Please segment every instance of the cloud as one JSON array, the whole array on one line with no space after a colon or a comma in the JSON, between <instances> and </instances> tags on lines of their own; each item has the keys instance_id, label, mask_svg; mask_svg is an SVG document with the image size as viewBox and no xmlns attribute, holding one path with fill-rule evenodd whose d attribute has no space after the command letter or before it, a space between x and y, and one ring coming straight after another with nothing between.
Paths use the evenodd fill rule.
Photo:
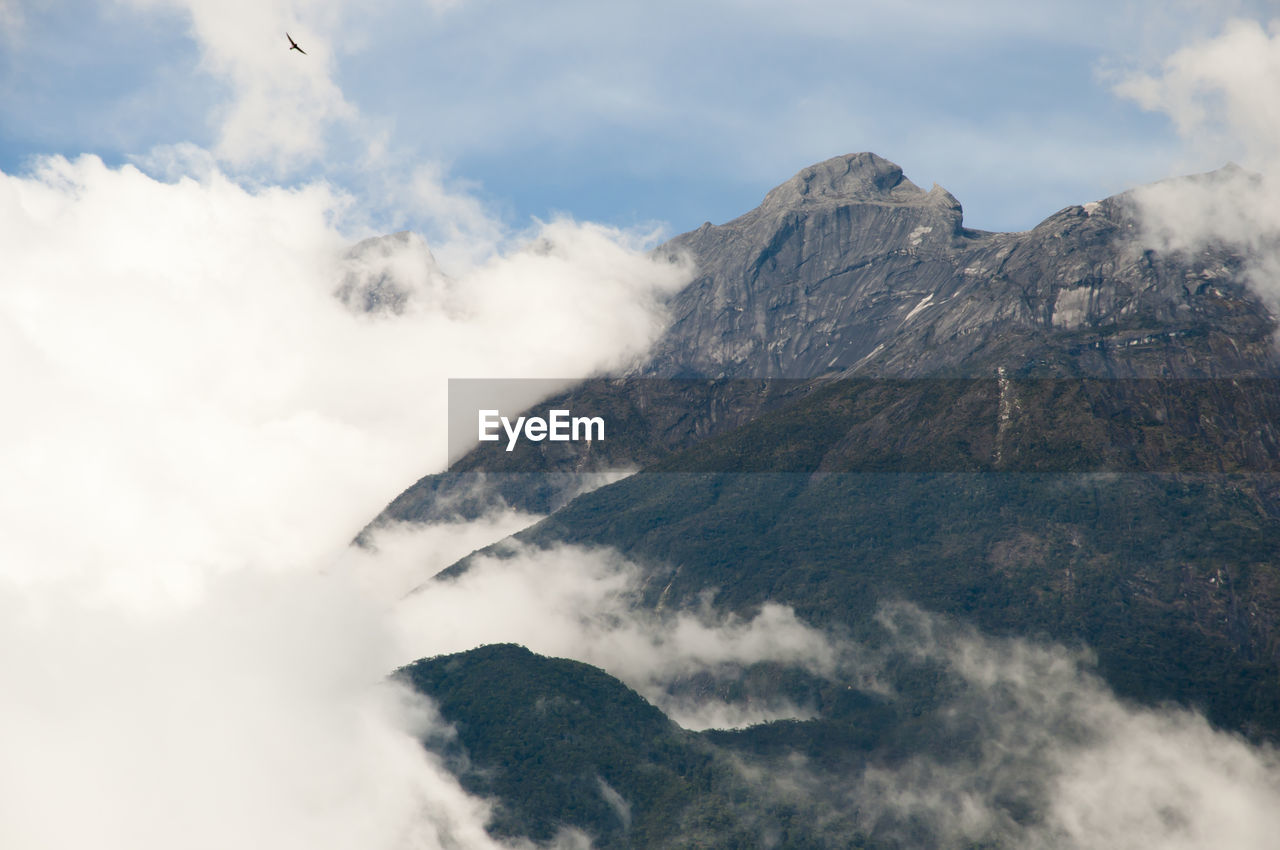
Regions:
<instances>
[{"instance_id":1,"label":"cloud","mask_svg":"<svg viewBox=\"0 0 1280 850\"><path fill-rule=\"evenodd\" d=\"M18 4L17 0L0 0L0 40L12 45L16 42L24 26L24 19L22 11Z\"/></svg>"},{"instance_id":2,"label":"cloud","mask_svg":"<svg viewBox=\"0 0 1280 850\"><path fill-rule=\"evenodd\" d=\"M381 526L373 533L365 546L347 548L333 568L364 586L367 592L388 606L396 606L439 572L466 556L517 533L542 518L521 512L497 510L474 520L428 524L398 523ZM444 652L435 643L428 643L407 649L414 656Z\"/></svg>"},{"instance_id":3,"label":"cloud","mask_svg":"<svg viewBox=\"0 0 1280 850\"><path fill-rule=\"evenodd\" d=\"M696 610L648 611L638 605L646 581L642 570L613 551L561 545L546 550L506 543L504 556L478 556L461 576L426 584L401 603L395 615L411 658L465 650L480 644L515 642L543 655L572 658L600 667L629 685L686 728L733 727L787 717L808 716L813 710L784 700L746 704L711 695L700 698L673 692L673 685L696 674L735 674L755 662L774 662L801 667L818 676L830 677L850 664L838 640L800 621L789 607L767 603L750 619L715 611L708 603Z\"/></svg>"},{"instance_id":4,"label":"cloud","mask_svg":"<svg viewBox=\"0 0 1280 850\"><path fill-rule=\"evenodd\" d=\"M892 636L883 659L903 654L939 666L952 680L950 695L928 717L927 733L940 743L934 753L920 751L901 763L882 762L842 781L816 776L804 766L778 777L790 787L818 789L840 805L858 807L866 818L862 826L878 837L931 846L965 846L988 843L1042 850L1165 847L1190 850L1218 847L1267 848L1280 827L1280 756L1271 747L1251 745L1236 735L1213 729L1202 716L1186 709L1137 707L1118 700L1094 671L1089 653L1025 640L989 638L954 622L902 604L883 607L879 618Z\"/></svg>"},{"instance_id":5,"label":"cloud","mask_svg":"<svg viewBox=\"0 0 1280 850\"><path fill-rule=\"evenodd\" d=\"M202 0L128 0L95 20L79 14L32 15L26 64L64 72L28 75L14 91L16 114L40 116L39 125L12 129L24 148L110 151L109 157L190 139L219 150L223 167L260 176L322 174L349 187L363 186L370 170L394 170L394 182L407 187L418 164L435 159L487 183L523 214L566 208L623 221L658 217L687 226L730 218L753 206L774 183L809 163L851 150L872 149L904 165L917 182L939 181L963 200L977 226L1029 226L1064 203L1092 198L1165 173L1166 140L1113 102L1087 71L1100 55L1125 63L1140 41L1160 48L1221 18L1223 3L1100 3L1054 8L995 2L950 5L929 0L911 3L749 2L587 4L573 0L528 7L393 0L364 4L278 0L257 4L215 4ZM963 144L931 147L917 140L958 134ZM284 30L303 40L307 57L287 51ZM68 67L89 55L96 57L90 69ZM1042 162L1018 167L1028 149ZM1229 2L1244 12L1260 3Z\"/></svg>"},{"instance_id":6,"label":"cloud","mask_svg":"<svg viewBox=\"0 0 1280 850\"><path fill-rule=\"evenodd\" d=\"M1280 109L1276 106L1280 91L1280 41L1275 24L1268 30L1256 21L1240 19L1229 21L1218 36L1184 47L1168 57L1157 71L1131 74L1116 83L1115 92L1136 102L1144 108L1169 115L1179 133L1206 149L1260 163L1274 163L1280 131Z\"/></svg>"},{"instance_id":7,"label":"cloud","mask_svg":"<svg viewBox=\"0 0 1280 850\"><path fill-rule=\"evenodd\" d=\"M0 582L0 657L8 683L0 708L0 743L7 755L0 767L0 791L9 802L0 823L4 844L15 847L70 848L221 848L232 846L307 848L493 847L483 832L488 807L464 794L442 766L418 747L415 736L440 723L425 705L378 679L392 655L376 610L336 579L244 575L212 579L199 605L147 616L85 604L69 592L46 592L35 605L28 591Z\"/></svg>"},{"instance_id":8,"label":"cloud","mask_svg":"<svg viewBox=\"0 0 1280 850\"><path fill-rule=\"evenodd\" d=\"M494 846L482 832L488 807L468 797L416 744L416 735L442 732L426 706L381 683L406 654L389 599L456 557L517 530L533 518L507 514L417 539L411 570L396 576L347 553L347 542L400 489L445 462L447 378L460 376L553 377L563 382L631 362L663 327L662 297L687 279L687 270L647 256L643 236L562 220L539 226L453 276L435 267L423 241L410 235L378 241L353 254L352 242L368 234L358 202L324 184L249 188L227 177L198 148L173 149L163 182L131 166L109 167L95 157L43 159L23 176L0 174L0 380L7 396L0 431L0 655L10 680L0 704L5 751L0 787L21 806L0 818L1 844L28 847L309 847ZM368 311L338 293L385 278L405 294L401 309ZM384 537L387 560L404 551Z\"/></svg>"},{"instance_id":9,"label":"cloud","mask_svg":"<svg viewBox=\"0 0 1280 850\"><path fill-rule=\"evenodd\" d=\"M465 182L448 181L444 167L438 163L427 163L416 167L407 186L407 196L401 199L400 207L414 210L416 214L432 224L443 242L450 247L451 255L445 260L455 266L469 266L485 256L495 243L499 243L505 237L505 228L495 215L475 195L476 186Z\"/></svg>"},{"instance_id":10,"label":"cloud","mask_svg":"<svg viewBox=\"0 0 1280 850\"><path fill-rule=\"evenodd\" d=\"M423 271L402 315L368 314L352 310L332 295L351 268L338 222L352 215L350 200L323 186L249 191L220 175L166 183L86 157L47 160L29 177L0 177L0 245L8 262L0 306L8 356L0 367L11 395L0 456L9 481L1 514L7 575L42 580L78 573L108 583L181 583L185 568L253 564L273 568L308 562L342 544L399 489L444 460L448 377L572 377L625 364L662 328L661 296L685 280L685 270L647 259L628 234L559 220L539 228L536 244L490 259L458 279ZM400 274L426 261L420 241L406 240L378 260L381 270ZM80 533L65 536L59 529L73 515Z\"/></svg>"},{"instance_id":11,"label":"cloud","mask_svg":"<svg viewBox=\"0 0 1280 850\"><path fill-rule=\"evenodd\" d=\"M294 174L320 157L325 151L326 131L336 123L356 121L358 113L334 80L337 72L335 49L349 4L312 2L306 0L232 0L223 3L206 0L126 0L141 10L175 9L189 16L191 35L199 47L202 69L228 84L232 98L217 112L218 140L215 152L226 162L240 168L264 163L275 174ZM289 32L307 53L291 52L284 33Z\"/></svg>"},{"instance_id":12,"label":"cloud","mask_svg":"<svg viewBox=\"0 0 1280 850\"><path fill-rule=\"evenodd\" d=\"M1180 48L1153 70L1131 73L1115 84L1115 91L1147 109L1165 113L1192 149L1221 163L1230 158L1239 159L1246 167L1231 167L1198 177L1164 181L1135 190L1132 195L1142 220L1141 245L1162 251L1196 253L1210 247L1228 246L1242 253L1248 263L1247 277L1252 285L1274 309L1280 302L1276 271L1280 271L1280 106L1280 23L1267 28L1254 21L1238 19L1228 22L1218 35Z\"/></svg>"}]
</instances>

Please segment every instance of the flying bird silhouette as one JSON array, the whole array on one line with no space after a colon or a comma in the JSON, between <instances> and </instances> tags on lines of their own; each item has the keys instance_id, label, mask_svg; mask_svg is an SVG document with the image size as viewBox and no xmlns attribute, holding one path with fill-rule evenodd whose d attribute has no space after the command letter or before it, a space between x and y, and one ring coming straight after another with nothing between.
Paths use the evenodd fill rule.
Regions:
<instances>
[{"instance_id":1,"label":"flying bird silhouette","mask_svg":"<svg viewBox=\"0 0 1280 850\"><path fill-rule=\"evenodd\" d=\"M306 51L302 50L297 43L293 40L291 36L286 32L286 36L290 43L290 50L296 50L302 54L306 55Z\"/></svg>"}]
</instances>

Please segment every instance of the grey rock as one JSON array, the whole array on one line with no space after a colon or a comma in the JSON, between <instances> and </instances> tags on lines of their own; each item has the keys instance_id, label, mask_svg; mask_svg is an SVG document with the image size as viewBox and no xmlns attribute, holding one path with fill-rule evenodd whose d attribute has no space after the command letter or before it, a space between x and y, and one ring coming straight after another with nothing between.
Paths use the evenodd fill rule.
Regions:
<instances>
[{"instance_id":1,"label":"grey rock","mask_svg":"<svg viewBox=\"0 0 1280 850\"><path fill-rule=\"evenodd\" d=\"M691 256L699 271L693 282L671 300L672 324L643 369L646 374L717 377L812 377L834 373L907 377L944 374L990 376L1001 365L1017 374L1111 377L1183 377L1272 374L1278 365L1270 342L1276 323L1244 282L1242 256L1223 246L1192 256L1161 256L1141 249L1136 208L1128 194L1061 210L1028 232L992 233L964 228L960 203L940 186L926 192L907 180L898 166L871 153L838 157L810 167L769 193L758 208L721 226L707 225L671 240L662 250Z\"/></svg>"},{"instance_id":2,"label":"grey rock","mask_svg":"<svg viewBox=\"0 0 1280 850\"><path fill-rule=\"evenodd\" d=\"M706 224L659 247L659 253L690 256L699 270L694 280L670 300L671 326L629 378L814 379L831 377L1134 378L1275 377L1279 372L1274 344L1275 320L1245 282L1245 257L1223 245L1193 255L1161 255L1140 247L1136 204L1128 194L1061 210L1028 232L994 233L964 228L961 203L938 185L926 192L906 178L899 166L872 153L858 153L812 165L768 193L759 207L721 226ZM599 482L596 473L629 464L608 451L536 459L539 465L501 470L473 452L450 473L425 477L396 499L369 527L393 520L423 522L476 515L503 505L548 513ZM754 394L736 389L718 405L690 405L649 418L649 429L664 436L648 447L673 452L737 427L770 407L769 393ZM1221 173L1179 179L1203 182L1236 175L1231 165ZM630 466L649 464L655 457L632 453ZM652 391L629 392L632 403Z\"/></svg>"}]
</instances>

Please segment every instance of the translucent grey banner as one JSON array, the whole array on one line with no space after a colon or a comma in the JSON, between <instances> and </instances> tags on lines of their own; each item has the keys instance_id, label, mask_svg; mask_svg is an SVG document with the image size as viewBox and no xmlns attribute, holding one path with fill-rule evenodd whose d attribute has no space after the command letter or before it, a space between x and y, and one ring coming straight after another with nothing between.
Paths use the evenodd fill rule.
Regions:
<instances>
[{"instance_id":1,"label":"translucent grey banner","mask_svg":"<svg viewBox=\"0 0 1280 850\"><path fill-rule=\"evenodd\" d=\"M568 381L450 380L449 430L451 470L494 472L582 472L616 470L679 472L1190 472L1201 473L1280 471L1280 379L1262 378L1173 380L1035 379L995 376L988 379L897 379L759 380L599 379L571 385Z\"/></svg>"}]
</instances>

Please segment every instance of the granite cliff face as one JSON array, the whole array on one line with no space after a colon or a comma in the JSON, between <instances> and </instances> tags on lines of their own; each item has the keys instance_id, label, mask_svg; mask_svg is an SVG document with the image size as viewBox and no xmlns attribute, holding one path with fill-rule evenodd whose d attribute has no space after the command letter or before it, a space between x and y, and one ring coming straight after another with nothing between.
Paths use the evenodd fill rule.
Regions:
<instances>
[{"instance_id":1,"label":"granite cliff face","mask_svg":"<svg viewBox=\"0 0 1280 850\"><path fill-rule=\"evenodd\" d=\"M898 166L869 152L834 158L807 168L769 193L758 208L721 226L705 225L664 245L670 253L689 252L700 270L696 279L673 299L671 329L653 349L647 374L746 377L811 377L832 373L909 377L940 374L991 375L998 365L1016 373L1105 377L1192 377L1271 373L1277 365L1270 341L1275 322L1241 281L1242 258L1223 247L1194 256L1159 256L1140 247L1137 209L1127 194L1062 210L1026 233L991 233L964 228L960 203L940 186L926 192L907 180Z\"/></svg>"}]
</instances>

